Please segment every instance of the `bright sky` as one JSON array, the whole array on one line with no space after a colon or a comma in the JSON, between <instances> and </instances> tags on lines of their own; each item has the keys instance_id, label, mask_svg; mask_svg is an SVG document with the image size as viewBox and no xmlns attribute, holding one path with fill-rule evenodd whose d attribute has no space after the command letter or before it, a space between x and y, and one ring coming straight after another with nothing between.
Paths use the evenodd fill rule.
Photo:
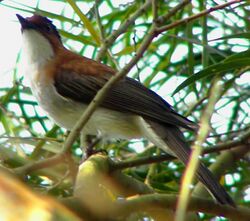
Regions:
<instances>
[{"instance_id":1,"label":"bright sky","mask_svg":"<svg viewBox=\"0 0 250 221\"><path fill-rule=\"evenodd\" d=\"M1 58L0 67L0 71L1 75L0 82L0 87L7 86L11 86L12 84L12 80L11 82L12 76L12 71L15 66L17 56L19 49L20 51L21 43L21 36L19 24L17 22L15 14L15 11L4 7L0 6L0 27L1 31L0 40L0 60Z\"/></svg>"}]
</instances>

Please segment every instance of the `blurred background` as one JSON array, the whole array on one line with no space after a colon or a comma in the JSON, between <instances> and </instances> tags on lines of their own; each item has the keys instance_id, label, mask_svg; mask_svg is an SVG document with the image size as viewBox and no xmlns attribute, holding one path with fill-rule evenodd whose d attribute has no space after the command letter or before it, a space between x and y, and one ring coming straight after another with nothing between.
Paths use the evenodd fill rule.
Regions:
<instances>
[{"instance_id":1,"label":"blurred background","mask_svg":"<svg viewBox=\"0 0 250 221\"><path fill-rule=\"evenodd\" d=\"M210 153L203 156L204 163L208 166L215 162L219 153L216 149L225 144L225 149L235 148L241 144L233 145L233 142L238 141L250 131L250 83L249 67L244 60L249 55L250 23L250 4L243 0L241 5L235 4L221 10L217 10L206 16L176 27L158 36L141 59L128 74L159 94L181 114L198 123L210 96L210 89L217 76L221 83L221 88L211 121L211 129L208 137L204 145L204 150L209 149ZM95 59L102 44L96 40L88 29L93 28L100 38L107 38L144 5L146 1L118 0L96 0L74 1L80 10L90 22L90 28L84 24L71 1L57 0L31 0L13 1L7 0L0 3L0 59L0 133L1 163L3 167L14 168L41 159L49 157L60 152L62 143L65 139L67 131L54 125L46 116L42 109L38 106L23 75L23 68L21 58L21 46L22 42L20 26L15 15L17 13L25 17L37 13L47 17L52 20L59 30L66 47L84 56ZM118 70L124 67L136 53L152 22L152 11L148 5L143 12L137 16L132 25L109 46L109 51L102 57L102 62L111 66ZM156 191L176 193L179 189L180 178L183 170L183 165L176 161L167 162L126 169L125 172L139 180L150 184ZM229 165L221 181L237 203L250 205L250 194L249 157L247 152ZM145 139L127 141L119 140L97 145L96 149L105 148L112 159L124 160L133 158L162 155L160 151ZM66 177L59 185L53 186L65 172L61 167L43 174L35 173L28 176L27 183L41 192L59 196L70 196L72 189L71 183ZM213 0L209 1L195 0L164 23L168 24L228 1ZM158 11L159 15L166 13L180 2L179 1L159 1ZM76 161L81 161L82 151L78 140L72 149L73 154ZM188 85L173 95L175 88L192 76ZM101 25L96 22L95 4L97 4L100 17ZM185 135L190 142L195 140L194 134L186 132ZM208 215L200 214L201 219L209 219ZM227 59L233 62L226 63ZM215 220L225 220L219 218Z\"/></svg>"}]
</instances>

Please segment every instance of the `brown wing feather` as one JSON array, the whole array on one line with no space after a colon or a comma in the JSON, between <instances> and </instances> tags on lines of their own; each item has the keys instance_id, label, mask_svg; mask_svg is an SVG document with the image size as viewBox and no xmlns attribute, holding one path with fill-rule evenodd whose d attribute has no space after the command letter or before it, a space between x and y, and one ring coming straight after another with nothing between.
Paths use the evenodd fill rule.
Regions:
<instances>
[{"instance_id":1,"label":"brown wing feather","mask_svg":"<svg viewBox=\"0 0 250 221\"><path fill-rule=\"evenodd\" d=\"M179 126L190 130L194 130L198 127L194 123L183 117L174 111L170 105L158 95L133 79L126 77L115 85L110 91L101 105L103 107L123 112L133 113L158 122ZM66 68L61 68L56 75L54 84L58 93L63 96L83 103L89 103L103 86L112 75L107 72L101 75L99 74L92 75L73 73ZM101 70L100 66L98 70Z\"/></svg>"}]
</instances>

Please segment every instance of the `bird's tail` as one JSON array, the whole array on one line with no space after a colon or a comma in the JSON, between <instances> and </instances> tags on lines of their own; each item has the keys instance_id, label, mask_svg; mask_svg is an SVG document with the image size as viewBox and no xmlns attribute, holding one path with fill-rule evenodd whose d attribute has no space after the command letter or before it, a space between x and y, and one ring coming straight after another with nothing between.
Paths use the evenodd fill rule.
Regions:
<instances>
[{"instance_id":1,"label":"bird's tail","mask_svg":"<svg viewBox=\"0 0 250 221\"><path fill-rule=\"evenodd\" d=\"M185 164L187 164L190 156L191 150L179 128L171 125L164 125L154 122L146 120L147 127L148 129L145 135L149 139L156 145L160 148L169 153L172 153L178 158ZM200 164L196 172L198 178L206 187L209 191L219 203L229 205L235 207L234 201L232 199L223 187L219 183L210 171L201 163Z\"/></svg>"}]
</instances>

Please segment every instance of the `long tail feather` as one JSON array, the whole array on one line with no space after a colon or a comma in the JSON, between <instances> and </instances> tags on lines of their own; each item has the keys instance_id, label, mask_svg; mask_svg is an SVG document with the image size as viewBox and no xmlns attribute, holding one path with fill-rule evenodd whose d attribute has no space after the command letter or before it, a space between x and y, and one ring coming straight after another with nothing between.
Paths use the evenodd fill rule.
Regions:
<instances>
[{"instance_id":1,"label":"long tail feather","mask_svg":"<svg viewBox=\"0 0 250 221\"><path fill-rule=\"evenodd\" d=\"M178 127L168 125L164 125L147 120L146 121L152 132L156 133L157 135L162 141L158 142L155 140L156 136L149 136L149 139L153 137L151 141L157 145L162 149L167 152L171 152L175 155L185 164L187 164L190 156L191 150L184 137L182 133ZM200 164L196 172L198 178L206 187L209 191L219 203L229 205L235 207L235 203L223 187L219 183L210 171L201 163ZM164 146L163 141L165 144Z\"/></svg>"}]
</instances>

